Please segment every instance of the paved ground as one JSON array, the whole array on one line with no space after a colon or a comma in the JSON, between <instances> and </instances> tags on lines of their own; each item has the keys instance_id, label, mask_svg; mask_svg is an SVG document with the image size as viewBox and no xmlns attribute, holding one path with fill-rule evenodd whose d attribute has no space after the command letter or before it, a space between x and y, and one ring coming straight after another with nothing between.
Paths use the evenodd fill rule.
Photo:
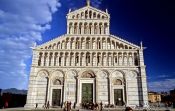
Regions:
<instances>
[{"instance_id":1,"label":"paved ground","mask_svg":"<svg viewBox=\"0 0 175 111\"><path fill-rule=\"evenodd\" d=\"M32 109L18 108L9 108L7 109L0 109L0 111L64 111L62 109L58 108L52 108L48 110L40 109L36 109L30 110ZM152 109L154 108L151 109L147 111L175 111L175 109L165 108L158 108L160 109L156 108ZM125 110L120 108L117 108L113 109L105 109L102 111L123 111ZM91 111L93 110L89 110L81 109L79 111ZM133 111L144 111L141 109L136 109ZM73 111L77 111L78 110L71 110Z\"/></svg>"}]
</instances>

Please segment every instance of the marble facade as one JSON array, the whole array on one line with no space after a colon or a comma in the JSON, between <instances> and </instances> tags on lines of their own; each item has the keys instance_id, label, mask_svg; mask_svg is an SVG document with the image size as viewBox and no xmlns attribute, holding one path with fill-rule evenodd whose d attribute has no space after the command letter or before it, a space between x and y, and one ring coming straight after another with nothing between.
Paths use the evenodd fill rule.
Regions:
<instances>
[{"instance_id":1,"label":"marble facade","mask_svg":"<svg viewBox=\"0 0 175 111\"><path fill-rule=\"evenodd\" d=\"M82 8L72 11L71 9L67 15L67 32L68 33L33 48L33 56L29 84L26 107L30 108L34 108L36 103L41 107L48 101L50 102L51 106L58 106L62 103L66 101L71 101L72 103L76 103L77 108L82 102L83 92L83 84L86 83L92 84L92 95L88 95L92 97L92 102L103 102L103 104L113 104L117 106L127 105L128 106L142 106L148 103L147 88L146 73L145 69L142 43L141 46L136 45L116 36L110 34L110 16L107 10L106 11L102 11L91 6L89 1L86 6ZM118 104L121 100L123 104Z\"/></svg>"}]
</instances>

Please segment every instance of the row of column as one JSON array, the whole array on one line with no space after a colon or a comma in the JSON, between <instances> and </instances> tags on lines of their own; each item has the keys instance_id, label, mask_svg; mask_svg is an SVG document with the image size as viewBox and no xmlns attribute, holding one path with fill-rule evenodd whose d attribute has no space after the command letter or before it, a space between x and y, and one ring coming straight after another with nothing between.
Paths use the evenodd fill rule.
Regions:
<instances>
[{"instance_id":1,"label":"row of column","mask_svg":"<svg viewBox=\"0 0 175 111\"><path fill-rule=\"evenodd\" d=\"M82 39L78 38L72 38L70 39L64 40L60 42L56 43L58 44L55 43L51 45L50 44L47 48L46 46L45 49L132 49L132 47L130 47L127 45L121 44L123 43L116 42L113 40L106 38L80 38Z\"/></svg>"},{"instance_id":2,"label":"row of column","mask_svg":"<svg viewBox=\"0 0 175 111\"><path fill-rule=\"evenodd\" d=\"M83 11L79 13L75 14L69 17L71 18L68 19L108 19L108 16L107 15L103 15L99 13L97 13L91 10L87 10Z\"/></svg>"},{"instance_id":3,"label":"row of column","mask_svg":"<svg viewBox=\"0 0 175 111\"><path fill-rule=\"evenodd\" d=\"M38 60L38 66L119 66L133 66L133 65L137 66L138 64L138 57L137 53L107 53L109 54L103 53L67 53L62 53L64 52L58 53L59 52L51 53L53 52L47 53L48 52L43 53L41 52L36 60Z\"/></svg>"},{"instance_id":4,"label":"row of column","mask_svg":"<svg viewBox=\"0 0 175 111\"><path fill-rule=\"evenodd\" d=\"M67 31L68 29L68 34L109 34L109 27L108 23L101 23L103 22L99 23L95 23L89 22L91 23L84 22L86 23L79 22L81 23L74 22L72 22L68 24L67 29L68 27Z\"/></svg>"}]
</instances>

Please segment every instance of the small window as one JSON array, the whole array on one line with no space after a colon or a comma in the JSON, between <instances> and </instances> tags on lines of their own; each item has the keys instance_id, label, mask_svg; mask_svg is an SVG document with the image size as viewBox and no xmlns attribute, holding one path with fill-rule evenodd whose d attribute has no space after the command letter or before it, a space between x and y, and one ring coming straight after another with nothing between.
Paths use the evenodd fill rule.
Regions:
<instances>
[{"instance_id":1,"label":"small window","mask_svg":"<svg viewBox=\"0 0 175 111\"><path fill-rule=\"evenodd\" d=\"M98 56L97 59L97 63L100 63L100 56Z\"/></svg>"},{"instance_id":2,"label":"small window","mask_svg":"<svg viewBox=\"0 0 175 111\"><path fill-rule=\"evenodd\" d=\"M76 56L76 63L79 63L79 56Z\"/></svg>"},{"instance_id":3,"label":"small window","mask_svg":"<svg viewBox=\"0 0 175 111\"><path fill-rule=\"evenodd\" d=\"M61 57L59 57L59 66L61 66Z\"/></svg>"},{"instance_id":4,"label":"small window","mask_svg":"<svg viewBox=\"0 0 175 111\"><path fill-rule=\"evenodd\" d=\"M117 63L117 57L115 57L115 63Z\"/></svg>"}]
</instances>

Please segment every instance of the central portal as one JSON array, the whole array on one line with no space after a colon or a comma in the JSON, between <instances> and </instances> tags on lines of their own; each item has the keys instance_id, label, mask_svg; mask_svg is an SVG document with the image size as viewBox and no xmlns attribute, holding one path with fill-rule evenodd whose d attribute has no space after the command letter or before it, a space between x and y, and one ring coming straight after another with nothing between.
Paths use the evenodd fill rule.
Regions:
<instances>
[{"instance_id":1,"label":"central portal","mask_svg":"<svg viewBox=\"0 0 175 111\"><path fill-rule=\"evenodd\" d=\"M124 105L123 104L123 93L122 89L114 89L114 99L115 105L120 106Z\"/></svg>"},{"instance_id":2,"label":"central portal","mask_svg":"<svg viewBox=\"0 0 175 111\"><path fill-rule=\"evenodd\" d=\"M52 106L60 106L61 98L61 89L53 89L52 94Z\"/></svg>"},{"instance_id":3,"label":"central portal","mask_svg":"<svg viewBox=\"0 0 175 111\"><path fill-rule=\"evenodd\" d=\"M82 83L82 103L88 103L93 102L93 83Z\"/></svg>"}]
</instances>

